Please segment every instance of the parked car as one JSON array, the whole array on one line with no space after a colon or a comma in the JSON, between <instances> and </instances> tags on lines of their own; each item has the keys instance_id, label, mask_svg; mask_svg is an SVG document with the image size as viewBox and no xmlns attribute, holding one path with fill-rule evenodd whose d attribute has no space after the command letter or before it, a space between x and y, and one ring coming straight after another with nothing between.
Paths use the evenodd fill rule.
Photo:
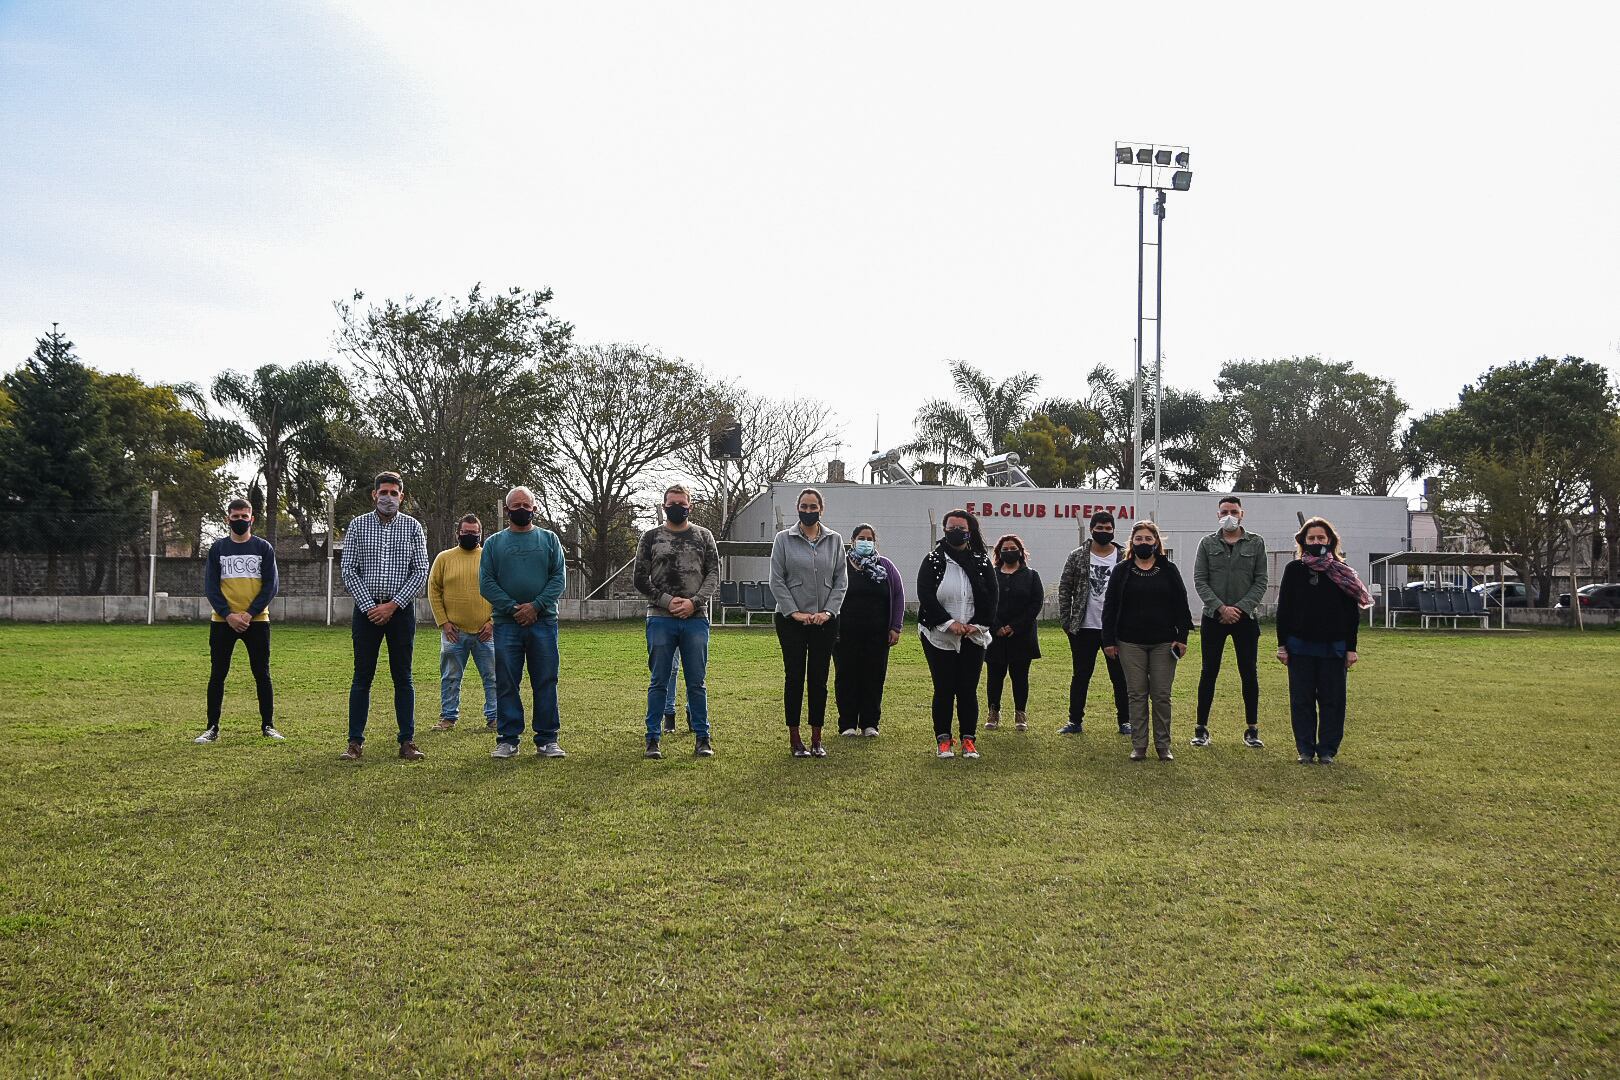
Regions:
<instances>
[{"instance_id":1,"label":"parked car","mask_svg":"<svg viewBox=\"0 0 1620 1080\"><path fill-rule=\"evenodd\" d=\"M1594 583L1579 588L1577 595L1583 609L1591 610L1620 609L1620 583ZM1555 609L1570 609L1570 593L1560 593Z\"/></svg>"},{"instance_id":2,"label":"parked car","mask_svg":"<svg viewBox=\"0 0 1620 1080\"><path fill-rule=\"evenodd\" d=\"M1503 605L1505 595L1505 605L1509 608L1520 608L1529 607L1531 598L1529 589L1523 582L1508 581L1506 582L1489 582L1476 585L1471 589L1473 593L1482 595L1490 607L1500 609Z\"/></svg>"}]
</instances>

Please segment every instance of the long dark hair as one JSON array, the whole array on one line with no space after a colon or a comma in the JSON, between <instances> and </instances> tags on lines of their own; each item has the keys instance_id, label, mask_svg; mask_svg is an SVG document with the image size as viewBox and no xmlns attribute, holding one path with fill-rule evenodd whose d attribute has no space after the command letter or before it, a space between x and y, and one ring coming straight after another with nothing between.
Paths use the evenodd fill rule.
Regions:
<instances>
[{"instance_id":1,"label":"long dark hair","mask_svg":"<svg viewBox=\"0 0 1620 1080\"><path fill-rule=\"evenodd\" d=\"M975 515L964 509L958 508L947 512L941 520L942 529L951 518L961 518L967 522L969 533L969 549L980 556L985 556L986 550L978 519Z\"/></svg>"}]
</instances>

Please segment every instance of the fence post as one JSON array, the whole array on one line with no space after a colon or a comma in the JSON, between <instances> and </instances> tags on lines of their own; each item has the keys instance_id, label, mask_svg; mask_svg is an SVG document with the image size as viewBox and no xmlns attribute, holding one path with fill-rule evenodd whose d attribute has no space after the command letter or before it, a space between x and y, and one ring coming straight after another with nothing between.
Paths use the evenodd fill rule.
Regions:
<instances>
[{"instance_id":1,"label":"fence post","mask_svg":"<svg viewBox=\"0 0 1620 1080\"><path fill-rule=\"evenodd\" d=\"M333 556L335 536L335 496L329 492L327 498L326 515L328 527L326 542L327 567L326 572L326 625L330 626L332 622L333 568Z\"/></svg>"},{"instance_id":2,"label":"fence post","mask_svg":"<svg viewBox=\"0 0 1620 1080\"><path fill-rule=\"evenodd\" d=\"M150 544L147 624L152 625L155 620L155 578L157 566L159 537L158 532L158 519L159 497L158 491L154 489L151 493L150 504Z\"/></svg>"}]
</instances>

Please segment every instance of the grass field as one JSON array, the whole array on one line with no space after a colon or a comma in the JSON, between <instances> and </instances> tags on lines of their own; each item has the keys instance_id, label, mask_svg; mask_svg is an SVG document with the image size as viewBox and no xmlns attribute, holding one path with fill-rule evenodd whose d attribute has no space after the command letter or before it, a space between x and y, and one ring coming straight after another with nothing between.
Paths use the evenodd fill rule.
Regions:
<instances>
[{"instance_id":1,"label":"grass field","mask_svg":"<svg viewBox=\"0 0 1620 1080\"><path fill-rule=\"evenodd\" d=\"M1176 686L1176 763L1130 763L1108 720L1101 672L1094 691L1095 734L1059 738L1067 653L1050 627L1034 681L1034 731L986 733L980 762L933 759L921 651L908 635L891 670L883 738L832 741L826 761L791 760L780 723L780 660L768 632L717 631L709 679L718 758L640 760L645 651L638 625L564 626L563 761L491 761L481 730L436 735L437 649L429 633L417 641L421 765L395 761L383 675L363 766L341 764L348 665L347 631L278 626L273 633L282 745L259 740L244 655L231 677L222 742L200 748L206 628L0 625L0 1075L716 1075L1615 1075L1620 1072L1620 791L1612 753L1620 728L1620 634L1368 634L1353 678L1347 739L1337 768L1294 764L1280 666L1263 665L1263 752L1242 748L1235 669L1224 671L1211 749L1188 749L1197 642ZM477 716L475 677L463 713Z\"/></svg>"}]
</instances>

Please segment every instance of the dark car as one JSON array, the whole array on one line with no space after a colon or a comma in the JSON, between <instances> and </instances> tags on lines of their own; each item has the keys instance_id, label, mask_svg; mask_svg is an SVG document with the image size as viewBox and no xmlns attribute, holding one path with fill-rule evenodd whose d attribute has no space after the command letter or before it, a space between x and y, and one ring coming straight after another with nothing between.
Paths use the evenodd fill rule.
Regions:
<instances>
[{"instance_id":1,"label":"dark car","mask_svg":"<svg viewBox=\"0 0 1620 1080\"><path fill-rule=\"evenodd\" d=\"M1577 593L1582 608L1586 610L1597 610L1620 609L1620 583L1596 583L1580 587ZM1559 594L1556 608L1568 610L1570 606L1570 594L1566 592Z\"/></svg>"},{"instance_id":2,"label":"dark car","mask_svg":"<svg viewBox=\"0 0 1620 1080\"><path fill-rule=\"evenodd\" d=\"M1505 603L1508 608L1524 608L1530 606L1530 591L1524 583L1516 581L1488 582L1473 586L1472 592L1483 596L1490 607L1499 610L1503 605L1505 595Z\"/></svg>"}]
</instances>

